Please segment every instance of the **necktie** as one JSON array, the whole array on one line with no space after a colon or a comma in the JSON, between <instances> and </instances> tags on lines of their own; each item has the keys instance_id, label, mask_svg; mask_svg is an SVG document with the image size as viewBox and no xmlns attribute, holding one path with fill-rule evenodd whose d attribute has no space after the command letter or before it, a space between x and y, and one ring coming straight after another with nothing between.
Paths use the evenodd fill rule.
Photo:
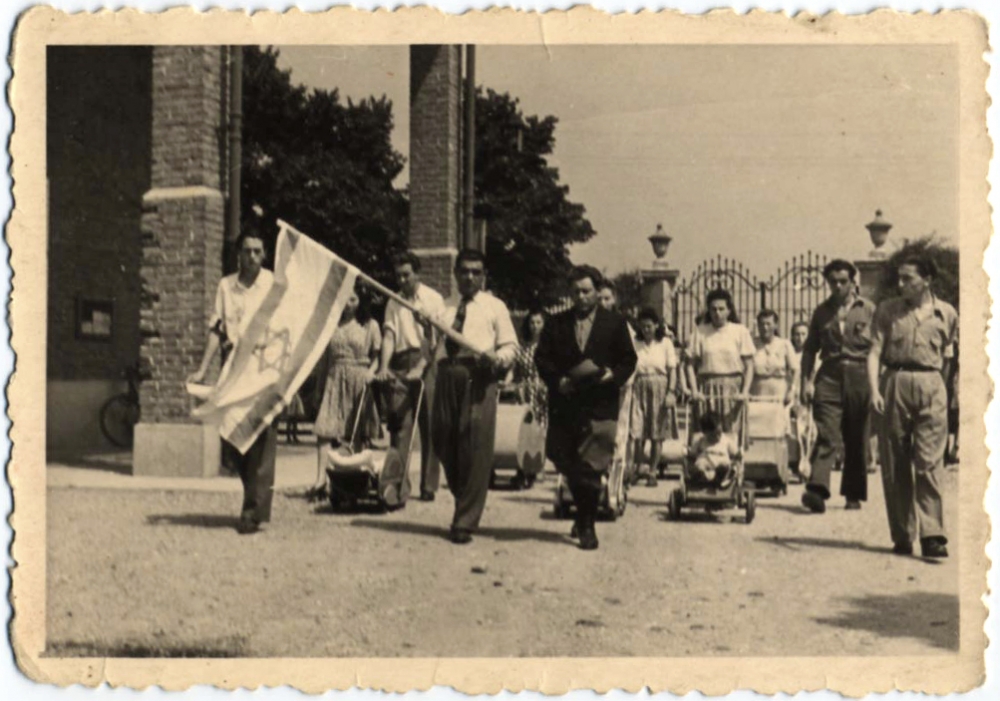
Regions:
<instances>
[{"instance_id":1,"label":"necktie","mask_svg":"<svg viewBox=\"0 0 1000 701\"><path fill-rule=\"evenodd\" d=\"M464 327L468 302L468 299L462 298L457 310L455 318L452 327L456 332L461 333ZM446 351L449 358L455 358L461 349L461 346L449 338L446 342Z\"/></svg>"}]
</instances>

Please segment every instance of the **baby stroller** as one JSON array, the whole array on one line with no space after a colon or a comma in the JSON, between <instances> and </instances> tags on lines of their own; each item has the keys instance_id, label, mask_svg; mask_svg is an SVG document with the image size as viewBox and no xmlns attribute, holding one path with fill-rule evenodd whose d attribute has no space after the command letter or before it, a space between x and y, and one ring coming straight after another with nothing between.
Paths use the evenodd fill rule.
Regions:
<instances>
[{"instance_id":1,"label":"baby stroller","mask_svg":"<svg viewBox=\"0 0 1000 701\"><path fill-rule=\"evenodd\" d=\"M515 489L530 489L545 466L545 430L529 405L522 403L516 385L502 385L498 392L498 399L493 471L491 475L490 488L496 487L501 475L510 475L510 486Z\"/></svg>"},{"instance_id":2,"label":"baby stroller","mask_svg":"<svg viewBox=\"0 0 1000 701\"><path fill-rule=\"evenodd\" d=\"M408 473L409 460L412 450L414 435L417 431L415 422L406 441L408 447L404 456L390 446L381 461L375 452L358 444L357 436L362 417L368 412L377 411L370 385L365 388L360 399L349 446L329 450L327 454L327 469L330 502L334 512L355 511L363 504L372 505L382 512L404 508L411 489ZM424 393L423 380L415 380L419 386L414 416L418 416Z\"/></svg>"},{"instance_id":3,"label":"baby stroller","mask_svg":"<svg viewBox=\"0 0 1000 701\"><path fill-rule=\"evenodd\" d=\"M700 507L707 511L717 511L736 508L745 510L745 523L750 524L754 518L756 505L753 485L745 481L743 457L733 458L728 472L721 482L714 481L709 482L699 481L693 471L693 459L689 456L685 461L678 486L670 492L668 503L668 511L671 519L679 520L684 508ZM712 409L726 402L735 402L741 406L737 420L731 428L741 453L746 454L747 418L746 402L740 398L720 395L705 399L694 400L693 403L698 410L695 414ZM695 431L689 431L689 447L694 445L701 434Z\"/></svg>"},{"instance_id":4,"label":"baby stroller","mask_svg":"<svg viewBox=\"0 0 1000 701\"><path fill-rule=\"evenodd\" d=\"M666 439L662 444L658 470L658 477L677 477L683 469L683 465L687 455L691 430L690 424L693 413L689 403L679 401L671 410L671 437Z\"/></svg>"},{"instance_id":5,"label":"baby stroller","mask_svg":"<svg viewBox=\"0 0 1000 701\"><path fill-rule=\"evenodd\" d=\"M625 481L627 471L633 460L630 432L631 407L632 395L630 386L626 385L627 389L622 392L616 429L614 456L609 471L602 476L602 483L599 515L607 520L614 521L625 514L627 504L627 491ZM564 475L559 474L554 495L554 513L557 518L569 518L572 514L574 506L573 498Z\"/></svg>"},{"instance_id":6,"label":"baby stroller","mask_svg":"<svg viewBox=\"0 0 1000 701\"><path fill-rule=\"evenodd\" d=\"M788 439L790 427L789 407L785 406L782 397L756 396L750 398L747 408L747 429L746 450L744 456L744 478L759 490L768 490L775 496L787 494L787 487L790 477Z\"/></svg>"}]
</instances>

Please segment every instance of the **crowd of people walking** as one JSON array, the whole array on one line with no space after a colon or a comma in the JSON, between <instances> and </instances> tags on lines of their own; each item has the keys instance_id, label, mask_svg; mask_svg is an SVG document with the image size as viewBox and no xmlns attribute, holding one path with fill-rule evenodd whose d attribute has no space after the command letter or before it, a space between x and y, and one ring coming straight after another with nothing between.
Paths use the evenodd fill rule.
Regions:
<instances>
[{"instance_id":1,"label":"crowd of people walking","mask_svg":"<svg viewBox=\"0 0 1000 701\"><path fill-rule=\"evenodd\" d=\"M831 472L841 468L840 492L847 510L859 510L867 499L871 436L876 437L891 538L896 554L910 554L917 540L925 557L947 557L940 484L950 426L957 423L954 394L945 387L956 358L958 318L955 309L932 293L936 269L929 258L908 257L897 263L898 295L877 304L859 295L856 267L838 258L822 270L830 294L808 317L792 324L788 340L780 335L778 313L764 308L756 314L756 335L741 320L728 290L709 290L704 309L688 339L680 339L653 308L628 318L618 310L614 287L590 266L576 266L568 279L573 307L552 316L537 308L525 314L518 335L506 304L486 290L487 260L478 250L462 250L454 262L457 293L447 300L421 280L421 260L410 252L392 259L400 301L389 300L381 326L371 318L361 294L348 298L322 363L317 368L319 407L314 427L319 448L313 496L325 491L324 453L330 446L378 438L383 418L392 448L407 450L414 430L421 436L419 499L434 501L443 469L455 506L449 534L455 544L469 543L480 525L493 469L498 390L507 382L546 435L545 454L566 481L577 511L572 533L584 550L599 547L595 528L603 480L619 447L618 424L626 406L633 460L628 481L655 485L663 442L677 437L679 404L712 407L694 420L705 434L691 447L692 467L706 473L738 457L740 447L731 439L752 396L787 407L787 432L796 445L809 447L802 504L807 513L823 514L831 497ZM208 348L192 381L201 381L220 346L238 343L242 326L262 300L269 282L259 237L243 236L240 245L241 271L221 281ZM269 519L274 467L273 431L269 429L237 464L247 492L239 530L251 534Z\"/></svg>"}]
</instances>

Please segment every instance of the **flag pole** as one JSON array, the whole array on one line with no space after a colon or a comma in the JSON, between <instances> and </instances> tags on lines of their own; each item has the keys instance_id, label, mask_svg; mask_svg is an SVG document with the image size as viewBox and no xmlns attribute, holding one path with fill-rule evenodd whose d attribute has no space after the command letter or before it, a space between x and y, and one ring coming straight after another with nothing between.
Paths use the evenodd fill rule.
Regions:
<instances>
[{"instance_id":1,"label":"flag pole","mask_svg":"<svg viewBox=\"0 0 1000 701\"><path fill-rule=\"evenodd\" d=\"M357 268L338 257L344 264L355 270L357 277L367 285L411 311L419 318L425 319L441 333L446 337L466 349L478 355L483 354L483 350L475 346L467 339L449 325L428 317L412 303L383 285ZM302 236L310 237L286 222L279 219L277 223L280 229L286 229ZM331 251L335 257L337 255Z\"/></svg>"}]
</instances>

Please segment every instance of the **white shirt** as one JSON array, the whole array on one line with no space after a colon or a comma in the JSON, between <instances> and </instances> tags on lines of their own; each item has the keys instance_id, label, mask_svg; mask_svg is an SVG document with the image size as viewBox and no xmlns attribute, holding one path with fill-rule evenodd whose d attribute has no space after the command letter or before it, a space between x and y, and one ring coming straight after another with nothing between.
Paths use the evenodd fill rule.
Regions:
<instances>
[{"instance_id":1,"label":"white shirt","mask_svg":"<svg viewBox=\"0 0 1000 701\"><path fill-rule=\"evenodd\" d=\"M637 375L652 375L657 374L666 375L670 369L676 367L678 362L674 347L669 339L665 338L651 343L640 340L634 341L637 357L637 361L635 371Z\"/></svg>"},{"instance_id":2,"label":"white shirt","mask_svg":"<svg viewBox=\"0 0 1000 701\"><path fill-rule=\"evenodd\" d=\"M412 311L390 298L386 306L383 327L384 336L392 332L395 338L394 352L398 353L421 348L425 337L424 327L417 322ZM443 314L445 307L444 298L434 289L422 283L418 283L414 299L410 301L426 319L437 319Z\"/></svg>"},{"instance_id":3,"label":"white shirt","mask_svg":"<svg viewBox=\"0 0 1000 701\"><path fill-rule=\"evenodd\" d=\"M697 326L692 333L688 355L691 360L697 362L698 375L719 375L742 374L744 370L744 361L751 361L755 351L753 340L747 328L740 324L728 322L718 329L709 323Z\"/></svg>"},{"instance_id":4,"label":"white shirt","mask_svg":"<svg viewBox=\"0 0 1000 701\"><path fill-rule=\"evenodd\" d=\"M517 338L509 312L505 304L488 292L480 291L467 304L464 324L461 333L471 344L482 351L494 351L501 365L510 367L516 353L517 345ZM461 296L457 295L447 300L444 311L438 321L452 327L461 301ZM446 356L445 337L442 333L442 338L438 345L437 358L443 360ZM472 357L472 353L462 347L457 357Z\"/></svg>"},{"instance_id":5,"label":"white shirt","mask_svg":"<svg viewBox=\"0 0 1000 701\"><path fill-rule=\"evenodd\" d=\"M254 315L273 286L274 279L271 271L261 268L252 286L246 287L239 281L238 272L227 276L220 281L217 291L214 311L209 327L214 327L221 319L225 334L230 342L235 345L242 336Z\"/></svg>"}]
</instances>

